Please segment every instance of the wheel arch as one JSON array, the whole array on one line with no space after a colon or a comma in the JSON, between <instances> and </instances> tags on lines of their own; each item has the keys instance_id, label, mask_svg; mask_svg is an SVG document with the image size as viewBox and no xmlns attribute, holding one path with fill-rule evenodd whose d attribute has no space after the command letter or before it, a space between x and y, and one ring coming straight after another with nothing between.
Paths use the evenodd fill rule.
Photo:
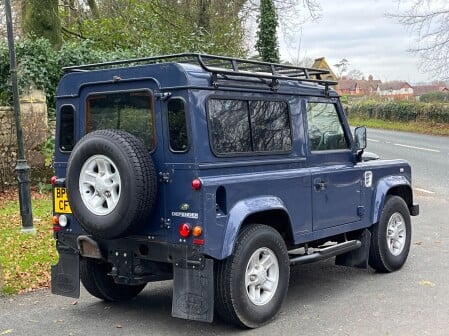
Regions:
<instances>
[{"instance_id":1,"label":"wheel arch","mask_svg":"<svg viewBox=\"0 0 449 336\"><path fill-rule=\"evenodd\" d=\"M288 211L284 203L279 197L273 196L263 196L239 201L234 205L230 211L224 238L222 252L218 259L224 259L232 254L237 236L241 229L245 226L252 223L263 224L271 227L278 231L283 238L287 246L292 245L294 240L290 216Z\"/></svg>"},{"instance_id":2,"label":"wheel arch","mask_svg":"<svg viewBox=\"0 0 449 336\"><path fill-rule=\"evenodd\" d=\"M383 207L384 207L386 198L391 195L398 196L402 198L410 209L413 205L413 193L412 189L411 184L408 179L403 176L389 176L380 180L377 185L375 193L372 215L371 216L371 223L377 223L380 219Z\"/></svg>"}]
</instances>

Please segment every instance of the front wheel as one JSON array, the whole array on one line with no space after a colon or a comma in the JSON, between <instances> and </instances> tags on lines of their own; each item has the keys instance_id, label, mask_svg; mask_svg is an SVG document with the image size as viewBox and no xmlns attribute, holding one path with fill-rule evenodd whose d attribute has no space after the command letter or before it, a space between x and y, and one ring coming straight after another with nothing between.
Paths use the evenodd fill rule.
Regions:
<instances>
[{"instance_id":1,"label":"front wheel","mask_svg":"<svg viewBox=\"0 0 449 336\"><path fill-rule=\"evenodd\" d=\"M288 254L284 241L278 232L274 229L265 225L253 224L244 227L238 236L233 254L225 260L217 262L216 266L215 289L216 296L215 300L217 313L226 321L245 327L252 328L258 327L272 320L278 313L287 293L290 271Z\"/></svg>"},{"instance_id":2,"label":"front wheel","mask_svg":"<svg viewBox=\"0 0 449 336\"><path fill-rule=\"evenodd\" d=\"M377 271L386 273L395 271L403 266L408 256L411 242L411 223L409 211L405 202L401 197L395 196L389 196L386 200L379 222L372 228L372 238L369 257L369 265Z\"/></svg>"},{"instance_id":3,"label":"front wheel","mask_svg":"<svg viewBox=\"0 0 449 336\"><path fill-rule=\"evenodd\" d=\"M99 262L93 259L85 258L80 259L80 276L82 284L90 294L100 299L107 301L124 301L135 297L143 290L146 284L136 285L128 285L116 284L113 279L109 274L113 265L103 262Z\"/></svg>"}]
</instances>

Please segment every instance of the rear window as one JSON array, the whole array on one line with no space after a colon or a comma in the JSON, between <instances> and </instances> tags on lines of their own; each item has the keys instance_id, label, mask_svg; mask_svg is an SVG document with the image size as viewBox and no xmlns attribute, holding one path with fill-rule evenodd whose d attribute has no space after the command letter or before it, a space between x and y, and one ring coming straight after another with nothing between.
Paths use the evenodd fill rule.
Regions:
<instances>
[{"instance_id":1,"label":"rear window","mask_svg":"<svg viewBox=\"0 0 449 336\"><path fill-rule=\"evenodd\" d=\"M103 129L117 129L126 131L132 134L141 140L149 150L154 148L154 126L152 104L152 97L150 91L134 91L132 92L121 92L94 94L88 97L87 102L87 132Z\"/></svg>"},{"instance_id":2,"label":"rear window","mask_svg":"<svg viewBox=\"0 0 449 336\"><path fill-rule=\"evenodd\" d=\"M245 153L260 153L287 152L291 151L292 145L290 122L288 106L287 102L274 101L252 100L220 99L210 99L208 103L209 132L214 153L221 155Z\"/></svg>"}]
</instances>

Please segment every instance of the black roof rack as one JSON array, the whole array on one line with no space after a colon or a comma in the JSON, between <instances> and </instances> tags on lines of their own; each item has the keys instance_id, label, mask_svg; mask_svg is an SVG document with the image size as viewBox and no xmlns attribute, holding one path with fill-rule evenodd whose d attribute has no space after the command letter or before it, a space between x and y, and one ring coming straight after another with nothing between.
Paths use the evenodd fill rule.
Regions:
<instances>
[{"instance_id":1,"label":"black roof rack","mask_svg":"<svg viewBox=\"0 0 449 336\"><path fill-rule=\"evenodd\" d=\"M267 84L273 89L276 89L278 85L278 80L288 80L317 83L325 86L327 92L329 85L337 85L337 81L323 79L322 76L330 73L328 70L281 64L221 56L195 53L183 53L176 54L116 61L68 67L64 68L64 72L81 72L108 68L112 67L142 65L148 64L172 62L194 64L200 65L206 71L212 73L213 83L216 86L220 80L234 79L239 81L250 78L262 81Z\"/></svg>"}]
</instances>

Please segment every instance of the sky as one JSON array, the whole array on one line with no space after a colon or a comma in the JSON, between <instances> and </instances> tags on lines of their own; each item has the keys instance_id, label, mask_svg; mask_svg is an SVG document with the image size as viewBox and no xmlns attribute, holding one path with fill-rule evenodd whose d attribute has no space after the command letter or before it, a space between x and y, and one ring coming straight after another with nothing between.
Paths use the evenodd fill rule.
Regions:
<instances>
[{"instance_id":1,"label":"sky","mask_svg":"<svg viewBox=\"0 0 449 336\"><path fill-rule=\"evenodd\" d=\"M406 50L413 46L416 35L408 28L399 24L392 18L386 17L386 13L398 13L400 8L397 1L391 0L319 0L322 9L321 18L316 22L305 22L300 29L279 30L279 36L280 52L282 60L325 57L331 67L344 58L349 61L349 70L356 69L361 71L366 79L370 75L385 82L395 80L404 80L412 84L419 82L433 81L429 76L419 71L419 58Z\"/></svg>"}]
</instances>

